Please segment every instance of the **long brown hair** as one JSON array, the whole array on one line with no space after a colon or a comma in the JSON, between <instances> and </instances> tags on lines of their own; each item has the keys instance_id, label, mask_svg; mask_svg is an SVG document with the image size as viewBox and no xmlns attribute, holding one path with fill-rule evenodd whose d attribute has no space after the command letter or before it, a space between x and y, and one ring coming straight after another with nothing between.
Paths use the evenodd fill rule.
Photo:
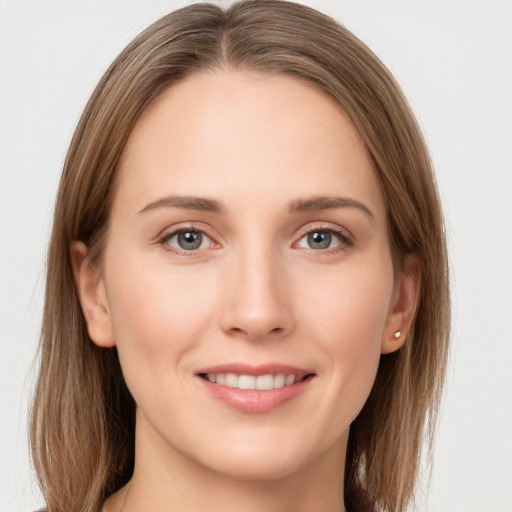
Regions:
<instances>
[{"instance_id":1,"label":"long brown hair","mask_svg":"<svg viewBox=\"0 0 512 512\"><path fill-rule=\"evenodd\" d=\"M41 364L31 420L31 439L33 459L49 512L97 512L106 497L124 485L132 475L134 453L134 403L124 381L115 349L102 349L93 344L88 337L72 275L69 251L71 241L80 240L88 244L93 258L100 258L108 227L110 200L116 167L128 136L141 113L162 91L195 72L223 68L271 73L285 73L312 83L330 95L349 116L364 141L382 187L387 206L391 248L396 272L400 272L405 254L416 253L421 266L422 283L416 317L404 346L397 352L381 356L377 378L365 406L351 426L345 470L345 500L347 509L403 512L412 499L424 436L432 438L446 363L449 328L449 292L447 259L442 215L428 151L414 117L394 79L374 54L358 39L334 20L308 7L278 0L252 0L237 3L225 10L210 4L194 4L163 17L132 41L105 73L86 106L69 148L58 193L49 252L45 304L41 340Z\"/></svg>"}]
</instances>

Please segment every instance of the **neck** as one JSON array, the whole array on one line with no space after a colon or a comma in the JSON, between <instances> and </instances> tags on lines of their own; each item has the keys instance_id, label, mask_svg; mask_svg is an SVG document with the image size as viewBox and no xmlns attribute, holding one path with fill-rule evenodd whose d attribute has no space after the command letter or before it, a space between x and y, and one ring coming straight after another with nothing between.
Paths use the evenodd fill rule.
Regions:
<instances>
[{"instance_id":1,"label":"neck","mask_svg":"<svg viewBox=\"0 0 512 512\"><path fill-rule=\"evenodd\" d=\"M344 463L348 433L327 453L321 454L314 460L295 470L289 470L286 474L263 478L251 477L238 478L232 475L213 471L172 448L159 446L155 436L136 436L136 459L133 477L126 486L107 500L102 512L132 512L149 509L155 512L168 512L177 510L191 512L240 512L281 512L289 510L296 512L316 511L321 512L344 512L343 489Z\"/></svg>"}]
</instances>

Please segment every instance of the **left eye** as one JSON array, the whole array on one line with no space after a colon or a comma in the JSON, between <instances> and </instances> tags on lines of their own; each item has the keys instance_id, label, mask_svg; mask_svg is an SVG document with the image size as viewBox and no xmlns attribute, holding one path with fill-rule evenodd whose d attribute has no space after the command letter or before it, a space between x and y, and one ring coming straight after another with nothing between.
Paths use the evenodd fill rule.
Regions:
<instances>
[{"instance_id":1,"label":"left eye","mask_svg":"<svg viewBox=\"0 0 512 512\"><path fill-rule=\"evenodd\" d=\"M166 244L183 251L192 251L209 247L212 245L212 240L206 235L203 232L195 230L180 230L170 235L165 242Z\"/></svg>"},{"instance_id":2,"label":"left eye","mask_svg":"<svg viewBox=\"0 0 512 512\"><path fill-rule=\"evenodd\" d=\"M315 230L308 233L301 238L298 243L297 246L301 248L320 250L331 249L336 247L343 243L344 239L340 234L330 230Z\"/></svg>"}]
</instances>

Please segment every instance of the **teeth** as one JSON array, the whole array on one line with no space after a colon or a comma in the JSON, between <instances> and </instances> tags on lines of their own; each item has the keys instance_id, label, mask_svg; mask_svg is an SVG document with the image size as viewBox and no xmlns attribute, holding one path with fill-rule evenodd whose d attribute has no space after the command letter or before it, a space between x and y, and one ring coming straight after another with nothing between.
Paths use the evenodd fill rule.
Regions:
<instances>
[{"instance_id":1,"label":"teeth","mask_svg":"<svg viewBox=\"0 0 512 512\"><path fill-rule=\"evenodd\" d=\"M238 378L238 387L241 389L256 389L256 377L254 376L244 375L240 375Z\"/></svg>"},{"instance_id":2,"label":"teeth","mask_svg":"<svg viewBox=\"0 0 512 512\"><path fill-rule=\"evenodd\" d=\"M275 376L274 381L274 388L281 388L285 386L286 376L283 374L279 374ZM294 378L293 379L292 384L295 380L295 376L291 375L290 377Z\"/></svg>"},{"instance_id":3,"label":"teeth","mask_svg":"<svg viewBox=\"0 0 512 512\"><path fill-rule=\"evenodd\" d=\"M228 373L224 374L206 374L205 376L208 381L221 385L224 385L228 387L251 390L270 390L292 385L296 382L296 376L292 374L288 375L282 374L277 374L275 375L269 374L256 377L249 375L240 375L232 373Z\"/></svg>"},{"instance_id":4,"label":"teeth","mask_svg":"<svg viewBox=\"0 0 512 512\"><path fill-rule=\"evenodd\" d=\"M224 385L231 387L238 388L238 375L237 375L233 373L227 373L229 374L225 374L225 380Z\"/></svg>"},{"instance_id":5,"label":"teeth","mask_svg":"<svg viewBox=\"0 0 512 512\"><path fill-rule=\"evenodd\" d=\"M274 387L274 377L271 375L261 375L263 376L258 376L256 380L256 389L261 390L272 390Z\"/></svg>"}]
</instances>

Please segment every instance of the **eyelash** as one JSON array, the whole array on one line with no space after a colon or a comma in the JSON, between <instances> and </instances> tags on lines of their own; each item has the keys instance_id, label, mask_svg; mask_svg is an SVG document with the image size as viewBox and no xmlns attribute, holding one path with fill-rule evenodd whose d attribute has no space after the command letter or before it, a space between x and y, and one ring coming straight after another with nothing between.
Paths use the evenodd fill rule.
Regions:
<instances>
[{"instance_id":1,"label":"eyelash","mask_svg":"<svg viewBox=\"0 0 512 512\"><path fill-rule=\"evenodd\" d=\"M344 250L353 246L354 242L352 238L343 231L319 225L309 227L300 233L298 240L292 245L297 248L297 244L310 234L317 233L325 233L333 235L339 239L339 244L332 248L320 249L306 248L311 252L320 255L332 254ZM210 244L208 248L212 248L216 244L213 240L204 230L192 226L188 227L181 227L170 232L166 232L159 238L158 243L166 250L180 256L195 256L201 248L188 250L180 249L169 245L169 241L174 237L180 234L189 232L198 233L210 240Z\"/></svg>"},{"instance_id":2,"label":"eyelash","mask_svg":"<svg viewBox=\"0 0 512 512\"><path fill-rule=\"evenodd\" d=\"M213 240L204 230L191 226L181 227L170 232L165 233L159 238L158 243L166 250L180 256L192 256L196 255L199 249L189 250L180 249L176 247L171 246L168 242L174 237L182 233L198 233L210 240L209 248L216 245Z\"/></svg>"},{"instance_id":3,"label":"eyelash","mask_svg":"<svg viewBox=\"0 0 512 512\"><path fill-rule=\"evenodd\" d=\"M339 239L339 243L333 248L319 249L308 248L309 251L318 255L328 255L343 251L353 246L354 242L351 236L346 233L345 231L320 225L314 225L308 227L306 230L302 231L297 242L293 245L295 246L306 237L314 233L326 233L333 235Z\"/></svg>"}]
</instances>

